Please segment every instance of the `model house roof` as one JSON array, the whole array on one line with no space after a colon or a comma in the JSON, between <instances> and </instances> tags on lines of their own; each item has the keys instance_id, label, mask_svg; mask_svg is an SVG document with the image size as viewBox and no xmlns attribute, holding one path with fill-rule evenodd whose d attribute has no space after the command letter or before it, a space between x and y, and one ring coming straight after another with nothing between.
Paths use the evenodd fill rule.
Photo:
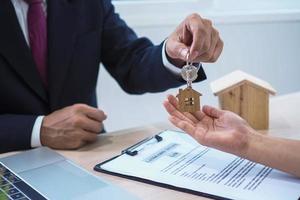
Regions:
<instances>
[{"instance_id":1,"label":"model house roof","mask_svg":"<svg viewBox=\"0 0 300 200\"><path fill-rule=\"evenodd\" d=\"M252 85L255 87L266 90L267 91L271 94L274 95L277 91L267 82L251 75L239 70L237 70L216 80L211 83L211 88L214 94L214 95L218 95L222 93L227 92L239 86L247 83Z\"/></svg>"}]
</instances>

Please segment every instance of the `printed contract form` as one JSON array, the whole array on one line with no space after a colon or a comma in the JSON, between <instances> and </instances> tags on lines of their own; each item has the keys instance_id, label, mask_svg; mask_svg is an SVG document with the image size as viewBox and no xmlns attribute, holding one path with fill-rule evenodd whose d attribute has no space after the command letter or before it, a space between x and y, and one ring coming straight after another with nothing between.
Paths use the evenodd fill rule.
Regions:
<instances>
[{"instance_id":1,"label":"printed contract form","mask_svg":"<svg viewBox=\"0 0 300 200\"><path fill-rule=\"evenodd\" d=\"M200 145L188 135L180 132L170 131L165 131L158 135L164 139L157 143L154 138L135 147L139 154L134 156L124 153L117 157L108 161L98 165L95 169L104 172L112 173L116 175L120 175L138 178L147 182L151 181L155 184L159 183L170 186L180 190L213 197L223 197L229 199L270 199L274 200L285 199L297 200L300 196L300 179L280 171L264 166L236 156Z\"/></svg>"}]
</instances>

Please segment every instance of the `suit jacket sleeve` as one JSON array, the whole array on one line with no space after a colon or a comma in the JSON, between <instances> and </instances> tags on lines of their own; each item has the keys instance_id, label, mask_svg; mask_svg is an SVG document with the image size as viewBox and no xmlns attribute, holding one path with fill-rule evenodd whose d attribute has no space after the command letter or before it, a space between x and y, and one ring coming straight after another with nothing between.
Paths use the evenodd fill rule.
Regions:
<instances>
[{"instance_id":1,"label":"suit jacket sleeve","mask_svg":"<svg viewBox=\"0 0 300 200\"><path fill-rule=\"evenodd\" d=\"M1 144L0 147L0 153L17 150L24 149L28 149L30 148L31 138L31 134L33 126L37 117L38 116L28 115L21 115L5 114L1 114L0 117L0 132L1 130L0 137Z\"/></svg>"},{"instance_id":2,"label":"suit jacket sleeve","mask_svg":"<svg viewBox=\"0 0 300 200\"><path fill-rule=\"evenodd\" d=\"M138 94L149 92L158 92L166 90L173 87L178 87L186 82L179 76L171 72L163 65L162 56L162 47L163 43L157 46L153 45L147 38L138 38L132 29L128 27L124 21L115 13L114 8L110 1L103 1L104 15L104 20L102 38L101 58L104 65L108 71L118 82L122 89L129 93ZM206 77L202 68L199 70L198 81L204 80Z\"/></svg>"}]
</instances>

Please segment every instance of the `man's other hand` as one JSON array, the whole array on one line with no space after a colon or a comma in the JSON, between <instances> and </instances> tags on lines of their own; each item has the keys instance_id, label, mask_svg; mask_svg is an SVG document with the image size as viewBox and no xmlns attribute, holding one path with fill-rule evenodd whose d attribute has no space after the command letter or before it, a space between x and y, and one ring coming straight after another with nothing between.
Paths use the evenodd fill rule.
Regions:
<instances>
[{"instance_id":1,"label":"man's other hand","mask_svg":"<svg viewBox=\"0 0 300 200\"><path fill-rule=\"evenodd\" d=\"M49 115L44 117L42 124L40 136L42 145L50 147L56 149L76 149L81 147L87 143L93 142L97 139L97 135L103 130L103 121L107 118L104 112L100 110L90 106L82 104L76 104L54 112Z\"/></svg>"},{"instance_id":2,"label":"man's other hand","mask_svg":"<svg viewBox=\"0 0 300 200\"><path fill-rule=\"evenodd\" d=\"M187 53L190 52L189 61L192 62L215 62L219 57L223 49L223 42L220 37L218 31L212 26L212 22L210 20L202 18L199 14L192 14L185 19L167 39L166 47L166 51L167 55L172 63L178 66L183 64L187 59Z\"/></svg>"}]
</instances>

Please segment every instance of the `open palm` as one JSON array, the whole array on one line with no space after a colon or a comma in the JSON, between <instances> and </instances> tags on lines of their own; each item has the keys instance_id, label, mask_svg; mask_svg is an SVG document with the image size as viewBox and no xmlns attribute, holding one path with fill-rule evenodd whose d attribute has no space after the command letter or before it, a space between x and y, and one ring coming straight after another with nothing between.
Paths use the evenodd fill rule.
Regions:
<instances>
[{"instance_id":1,"label":"open palm","mask_svg":"<svg viewBox=\"0 0 300 200\"><path fill-rule=\"evenodd\" d=\"M170 115L170 121L177 127L181 129L190 135L203 145L211 147L230 153L237 155L241 155L247 150L248 136L252 129L247 123L247 122L237 115L231 112L227 111L220 110L209 106L204 106L202 111L198 111L194 113L182 113L177 109L178 105L177 99L173 96L169 95L167 99L164 103L165 108Z\"/></svg>"}]
</instances>

